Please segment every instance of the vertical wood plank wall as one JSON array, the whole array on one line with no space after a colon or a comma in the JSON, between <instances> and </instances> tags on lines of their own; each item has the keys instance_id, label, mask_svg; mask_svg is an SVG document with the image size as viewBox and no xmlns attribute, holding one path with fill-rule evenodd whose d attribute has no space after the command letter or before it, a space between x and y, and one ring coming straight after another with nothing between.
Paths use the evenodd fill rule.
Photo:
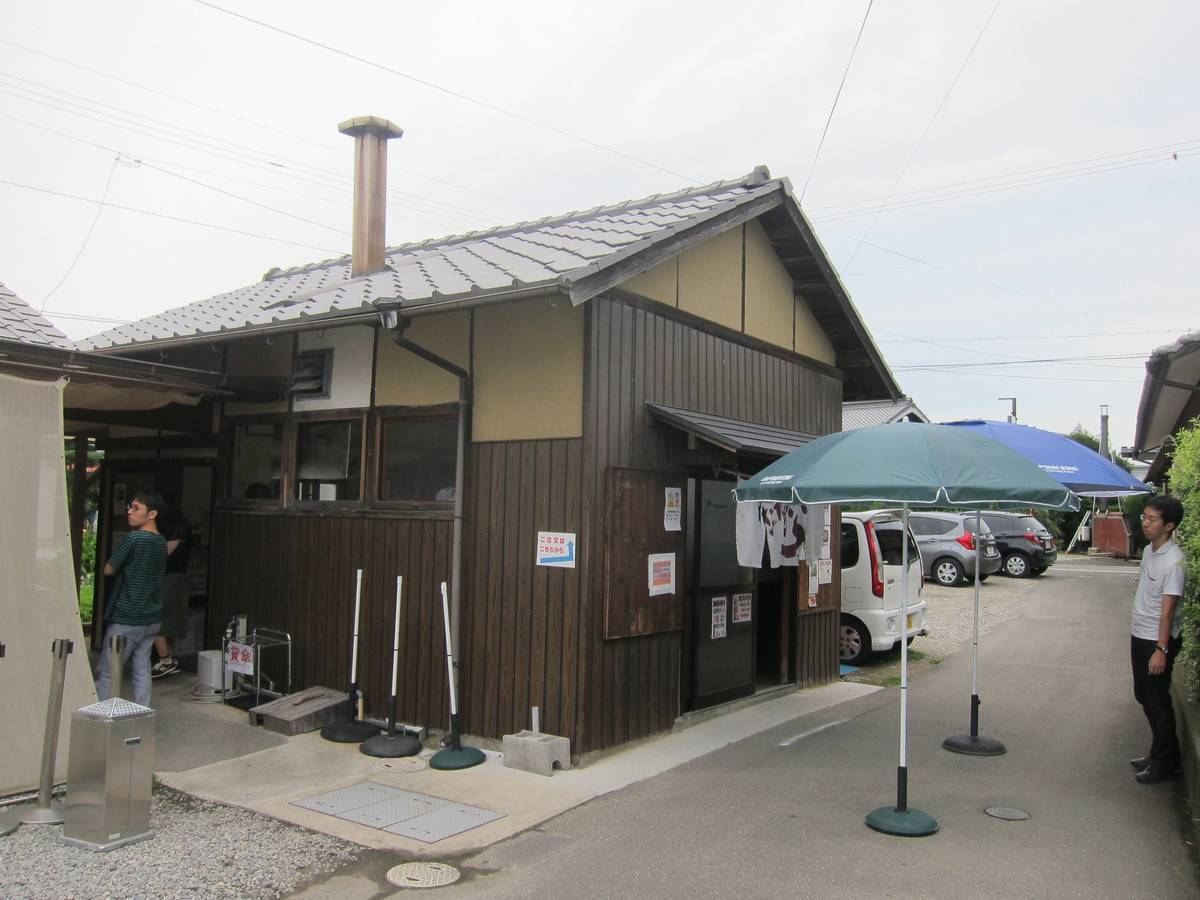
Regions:
<instances>
[{"instance_id":1,"label":"vertical wood plank wall","mask_svg":"<svg viewBox=\"0 0 1200 900\"><path fill-rule=\"evenodd\" d=\"M654 422L644 408L647 401L820 434L841 429L841 382L819 366L808 366L793 356L748 347L714 330L705 330L652 304L601 296L589 304L585 390L585 465L583 491L583 522L603 522L604 472L613 465L683 475L677 456L685 441L676 431ZM603 641L602 573L591 571L583 632L592 639L580 643L586 653L581 721L573 747L582 751L617 744L670 728L679 711L681 631ZM602 559L604 537L592 530L582 552L589 559ZM835 631L819 629L834 648ZM820 662L813 661L815 678Z\"/></svg>"},{"instance_id":2,"label":"vertical wood plank wall","mask_svg":"<svg viewBox=\"0 0 1200 900\"><path fill-rule=\"evenodd\" d=\"M449 723L441 600L437 584L449 577L452 521L305 515L261 515L216 511L213 515L211 584L206 647L220 647L225 624L236 614L249 614L249 628L267 628L290 633L293 641L293 690L319 685L346 690L350 673L356 569L363 569L358 666L358 681L368 715L385 717L390 696L396 576L403 575L397 718L442 729ZM286 668L282 651L267 649L262 656L263 670L282 687Z\"/></svg>"}]
</instances>

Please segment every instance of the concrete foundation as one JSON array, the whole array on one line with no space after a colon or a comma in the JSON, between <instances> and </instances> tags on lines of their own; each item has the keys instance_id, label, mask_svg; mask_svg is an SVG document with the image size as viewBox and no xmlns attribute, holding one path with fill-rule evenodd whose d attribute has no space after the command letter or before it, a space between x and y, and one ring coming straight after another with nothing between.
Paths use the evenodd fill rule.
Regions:
<instances>
[{"instance_id":1,"label":"concrete foundation","mask_svg":"<svg viewBox=\"0 0 1200 900\"><path fill-rule=\"evenodd\" d=\"M571 769L570 754L570 740L564 737L537 733L530 731L522 731L516 734L503 736L502 754L504 766L547 776L552 775L555 766L563 770Z\"/></svg>"}]
</instances>

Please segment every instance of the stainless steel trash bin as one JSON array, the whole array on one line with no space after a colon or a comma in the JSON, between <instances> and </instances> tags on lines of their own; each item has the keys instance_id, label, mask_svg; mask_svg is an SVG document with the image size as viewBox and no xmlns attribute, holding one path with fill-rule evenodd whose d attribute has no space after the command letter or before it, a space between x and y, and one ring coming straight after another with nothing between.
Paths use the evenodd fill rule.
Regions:
<instances>
[{"instance_id":1,"label":"stainless steel trash bin","mask_svg":"<svg viewBox=\"0 0 1200 900\"><path fill-rule=\"evenodd\" d=\"M155 738L155 712L151 709L117 697L75 710L72 716L68 762L68 785L63 830L60 838L63 842L97 851L104 851L152 837L149 825Z\"/></svg>"}]
</instances>

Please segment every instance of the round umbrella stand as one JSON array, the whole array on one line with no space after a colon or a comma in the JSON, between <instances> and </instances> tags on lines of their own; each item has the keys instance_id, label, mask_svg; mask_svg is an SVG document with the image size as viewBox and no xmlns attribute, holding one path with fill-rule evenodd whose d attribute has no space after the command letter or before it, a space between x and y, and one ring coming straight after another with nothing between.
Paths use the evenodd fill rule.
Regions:
<instances>
[{"instance_id":1,"label":"round umbrella stand","mask_svg":"<svg viewBox=\"0 0 1200 900\"><path fill-rule=\"evenodd\" d=\"M416 755L422 750L422 744L418 739L406 733L396 734L393 729L389 728L389 732L370 737L363 741L359 751L366 755L379 758L391 758L408 757Z\"/></svg>"},{"instance_id":2,"label":"round umbrella stand","mask_svg":"<svg viewBox=\"0 0 1200 900\"><path fill-rule=\"evenodd\" d=\"M893 807L881 807L866 816L866 824L876 831L895 836L919 837L932 835L938 831L939 825L936 819L921 810L911 808L903 810Z\"/></svg>"},{"instance_id":3,"label":"round umbrella stand","mask_svg":"<svg viewBox=\"0 0 1200 900\"><path fill-rule=\"evenodd\" d=\"M476 747L449 747L440 751L432 756L429 761L429 766L434 769L443 770L461 770L482 764L486 758L484 752Z\"/></svg>"},{"instance_id":4,"label":"round umbrella stand","mask_svg":"<svg viewBox=\"0 0 1200 900\"><path fill-rule=\"evenodd\" d=\"M949 737L944 740L942 746L950 751L968 755L985 756L998 756L1006 753L1006 747L995 739L985 736L964 734Z\"/></svg>"},{"instance_id":5,"label":"round umbrella stand","mask_svg":"<svg viewBox=\"0 0 1200 900\"><path fill-rule=\"evenodd\" d=\"M373 736L379 736L381 729L377 726L365 721L354 718L347 721L329 723L322 727L320 734L322 738L330 742L347 743L360 743Z\"/></svg>"}]
</instances>

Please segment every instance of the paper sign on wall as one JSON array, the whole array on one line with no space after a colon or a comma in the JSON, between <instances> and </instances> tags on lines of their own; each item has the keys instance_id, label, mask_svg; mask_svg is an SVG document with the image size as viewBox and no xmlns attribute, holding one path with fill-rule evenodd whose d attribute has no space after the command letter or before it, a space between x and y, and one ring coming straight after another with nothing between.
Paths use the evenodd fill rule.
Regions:
<instances>
[{"instance_id":1,"label":"paper sign on wall","mask_svg":"<svg viewBox=\"0 0 1200 900\"><path fill-rule=\"evenodd\" d=\"M750 622L752 615L752 594L748 593L732 595L733 604L732 621L736 623Z\"/></svg>"},{"instance_id":2,"label":"paper sign on wall","mask_svg":"<svg viewBox=\"0 0 1200 900\"><path fill-rule=\"evenodd\" d=\"M664 524L664 530L669 531L681 531L682 489L669 487L665 489Z\"/></svg>"},{"instance_id":3,"label":"paper sign on wall","mask_svg":"<svg viewBox=\"0 0 1200 900\"><path fill-rule=\"evenodd\" d=\"M648 589L650 595L675 594L675 553L649 554L648 559Z\"/></svg>"},{"instance_id":4,"label":"paper sign on wall","mask_svg":"<svg viewBox=\"0 0 1200 900\"><path fill-rule=\"evenodd\" d=\"M832 582L832 559L823 558L817 562L818 584L828 584Z\"/></svg>"},{"instance_id":5,"label":"paper sign on wall","mask_svg":"<svg viewBox=\"0 0 1200 900\"><path fill-rule=\"evenodd\" d=\"M537 545L536 564L540 566L575 568L575 557L576 535L571 533L538 532Z\"/></svg>"},{"instance_id":6,"label":"paper sign on wall","mask_svg":"<svg viewBox=\"0 0 1200 900\"><path fill-rule=\"evenodd\" d=\"M711 600L712 605L711 620L711 639L718 639L725 638L727 634L727 597L716 597Z\"/></svg>"}]
</instances>

